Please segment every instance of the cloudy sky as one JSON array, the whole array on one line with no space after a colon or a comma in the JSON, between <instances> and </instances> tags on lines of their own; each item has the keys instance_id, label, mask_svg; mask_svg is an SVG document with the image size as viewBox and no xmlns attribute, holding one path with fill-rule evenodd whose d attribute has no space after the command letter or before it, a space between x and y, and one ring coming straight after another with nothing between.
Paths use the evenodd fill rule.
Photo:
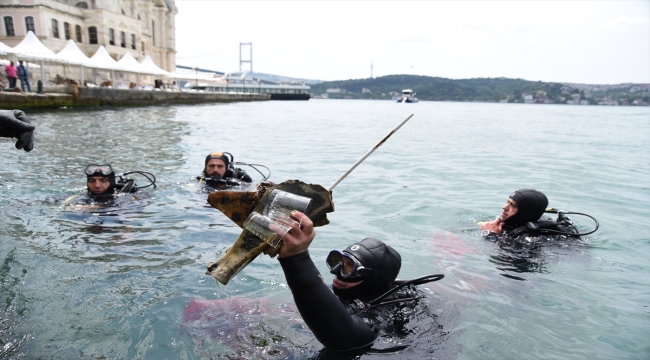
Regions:
<instances>
[{"instance_id":1,"label":"cloudy sky","mask_svg":"<svg viewBox=\"0 0 650 360\"><path fill-rule=\"evenodd\" d=\"M452 78L503 77L533 80L601 84L612 84L625 82L650 83L650 1L418 1L414 2L370 1L301 1L261 1L205 1L175 0L179 11L176 17L177 64L221 71L237 71L239 67L239 42L253 42L253 71L308 79L335 80L369 78L372 63L375 77L393 74L412 74Z\"/></svg>"}]
</instances>

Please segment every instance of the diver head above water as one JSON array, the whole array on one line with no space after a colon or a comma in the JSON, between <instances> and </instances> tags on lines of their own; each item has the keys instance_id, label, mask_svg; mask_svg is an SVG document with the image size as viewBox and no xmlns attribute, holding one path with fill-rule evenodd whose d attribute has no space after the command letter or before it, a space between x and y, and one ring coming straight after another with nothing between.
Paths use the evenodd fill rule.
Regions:
<instances>
[{"instance_id":1,"label":"diver head above water","mask_svg":"<svg viewBox=\"0 0 650 360\"><path fill-rule=\"evenodd\" d=\"M205 157L203 174L196 179L205 182L209 187L218 188L242 185L242 182L250 183L252 180L250 176L242 169L233 167L235 166L233 155L227 152L213 152Z\"/></svg>"},{"instance_id":2,"label":"diver head above water","mask_svg":"<svg viewBox=\"0 0 650 360\"><path fill-rule=\"evenodd\" d=\"M508 208L512 207L511 200L515 205L515 211L504 218L500 218L506 225L516 227L532 221L536 221L540 219L548 205L548 199L542 192L532 189L521 189L516 191L509 196L508 203L503 207L504 211L501 216L505 214Z\"/></svg>"},{"instance_id":3,"label":"diver head above water","mask_svg":"<svg viewBox=\"0 0 650 360\"><path fill-rule=\"evenodd\" d=\"M503 227L514 228L540 219L548 205L548 199L542 192L532 189L521 189L512 193L509 197L506 204L502 208L503 210L500 216L495 220L482 225L481 230L488 230L496 234L500 234L503 230Z\"/></svg>"},{"instance_id":4,"label":"diver head above water","mask_svg":"<svg viewBox=\"0 0 650 360\"><path fill-rule=\"evenodd\" d=\"M227 155L227 153L219 152L213 152L206 156L205 160L205 164L203 174L204 176L214 178L222 178L226 177L226 173L230 166L230 160Z\"/></svg>"},{"instance_id":5,"label":"diver head above water","mask_svg":"<svg viewBox=\"0 0 650 360\"><path fill-rule=\"evenodd\" d=\"M90 194L95 195L109 195L113 194L116 186L115 174L110 164L103 165L91 164L86 167L85 171L87 178L87 188Z\"/></svg>"},{"instance_id":6,"label":"diver head above water","mask_svg":"<svg viewBox=\"0 0 650 360\"><path fill-rule=\"evenodd\" d=\"M330 269L330 273L335 274L332 285L333 292L340 298L350 300L358 299L364 301L371 300L391 289L401 267L401 257L398 252L378 239L368 238L351 245L341 252L336 250L330 252L326 260L327 265Z\"/></svg>"}]
</instances>

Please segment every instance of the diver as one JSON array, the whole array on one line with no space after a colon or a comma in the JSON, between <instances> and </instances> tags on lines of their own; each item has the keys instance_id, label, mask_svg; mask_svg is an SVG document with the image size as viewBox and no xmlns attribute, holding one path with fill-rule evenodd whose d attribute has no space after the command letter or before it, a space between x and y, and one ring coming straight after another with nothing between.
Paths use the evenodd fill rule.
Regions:
<instances>
[{"instance_id":1,"label":"diver","mask_svg":"<svg viewBox=\"0 0 650 360\"><path fill-rule=\"evenodd\" d=\"M21 110L0 110L0 137L13 138L17 139L15 146L18 149L22 149L27 152L30 152L33 148L34 141L33 136L33 132L35 128L28 119L25 113Z\"/></svg>"},{"instance_id":2,"label":"diver","mask_svg":"<svg viewBox=\"0 0 650 360\"><path fill-rule=\"evenodd\" d=\"M220 189L248 185L252 183L252 179L245 171L240 168L235 168L235 165L240 163L234 163L232 154L225 152L213 152L205 157L204 169L201 175L197 177L197 180L204 183L208 186L214 189Z\"/></svg>"},{"instance_id":3,"label":"diver","mask_svg":"<svg viewBox=\"0 0 650 360\"><path fill-rule=\"evenodd\" d=\"M597 220L589 215L581 213L563 211L548 207L548 199L542 192L532 189L521 189L512 193L503 207L501 215L494 220L481 224L481 234L488 239L492 240L505 239L523 240L530 241L543 235L547 237L559 236L579 239L581 236L588 235L596 231L599 225ZM566 214L575 214L582 215L592 218L596 224L595 230L581 234ZM558 213L557 221L547 217L543 217L543 213Z\"/></svg>"},{"instance_id":4,"label":"diver","mask_svg":"<svg viewBox=\"0 0 650 360\"><path fill-rule=\"evenodd\" d=\"M112 202L122 197L127 194L135 194L141 189L151 186L156 187L156 180L154 175L150 173L141 171L134 171L121 174L116 174L111 165L107 164L102 165L94 164L90 164L85 168L87 194L80 196L74 196L67 199L64 203L64 206L73 202L86 205L93 203L103 203ZM134 179L127 177L133 174L138 174L146 178L150 184L143 186L138 186Z\"/></svg>"},{"instance_id":5,"label":"diver","mask_svg":"<svg viewBox=\"0 0 650 360\"><path fill-rule=\"evenodd\" d=\"M327 257L326 264L335 277L331 289L326 285L309 255L308 249L315 236L312 221L302 213L295 211L291 214L303 225L293 225L291 231L283 236L284 243L279 252L279 260L298 309L304 321L320 343L324 345L328 351L345 352L352 351L366 351L382 333L409 333L404 328L410 317L402 310L414 307L422 295L414 286L442 279L445 275L430 275L408 281L396 280L401 267L401 258L398 252L390 246L377 239L367 238L349 246L342 251L333 250Z\"/></svg>"}]
</instances>

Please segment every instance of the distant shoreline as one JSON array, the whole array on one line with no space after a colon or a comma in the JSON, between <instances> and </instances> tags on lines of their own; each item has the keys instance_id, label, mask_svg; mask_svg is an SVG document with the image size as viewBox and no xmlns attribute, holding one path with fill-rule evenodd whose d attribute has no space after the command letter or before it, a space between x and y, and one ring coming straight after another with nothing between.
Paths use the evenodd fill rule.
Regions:
<instances>
[{"instance_id":1,"label":"distant shoreline","mask_svg":"<svg viewBox=\"0 0 650 360\"><path fill-rule=\"evenodd\" d=\"M628 83L612 85L598 85L546 82L504 78L482 78L454 80L445 78L410 75L389 75L384 77L324 82L311 85L312 98L349 99L368 99L387 100L396 99L404 89L412 89L420 101L442 101L465 102L546 104L629 106L650 106L650 84L638 84Z\"/></svg>"}]
</instances>

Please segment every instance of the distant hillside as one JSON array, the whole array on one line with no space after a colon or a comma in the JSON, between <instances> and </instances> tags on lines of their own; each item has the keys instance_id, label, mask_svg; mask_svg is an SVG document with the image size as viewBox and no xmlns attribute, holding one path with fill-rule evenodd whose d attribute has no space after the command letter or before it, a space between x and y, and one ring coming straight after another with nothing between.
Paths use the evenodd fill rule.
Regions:
<instances>
[{"instance_id":1,"label":"distant hillside","mask_svg":"<svg viewBox=\"0 0 650 360\"><path fill-rule=\"evenodd\" d=\"M345 92L328 94L329 98L378 99L390 99L396 94L407 88L413 89L420 100L446 101L509 102L556 103L597 104L605 100L616 101L623 105L637 101L641 106L650 101L650 84L593 85L569 84L502 78L482 78L454 80L445 78L411 75L389 75L376 78L346 80L340 81L329 81L311 85L311 92L316 98L328 89L335 88L345 89ZM361 91L366 88L366 93Z\"/></svg>"}]
</instances>

